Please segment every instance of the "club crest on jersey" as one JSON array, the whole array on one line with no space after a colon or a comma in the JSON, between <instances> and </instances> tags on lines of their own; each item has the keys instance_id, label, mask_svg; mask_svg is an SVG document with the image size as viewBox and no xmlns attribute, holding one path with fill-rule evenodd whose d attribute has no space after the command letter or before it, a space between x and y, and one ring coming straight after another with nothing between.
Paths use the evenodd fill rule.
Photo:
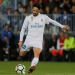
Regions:
<instances>
[{"instance_id":1,"label":"club crest on jersey","mask_svg":"<svg viewBox=\"0 0 75 75\"><path fill-rule=\"evenodd\" d=\"M33 16L31 16L31 21L33 21Z\"/></svg>"},{"instance_id":2,"label":"club crest on jersey","mask_svg":"<svg viewBox=\"0 0 75 75\"><path fill-rule=\"evenodd\" d=\"M43 19L40 20L43 22Z\"/></svg>"}]
</instances>

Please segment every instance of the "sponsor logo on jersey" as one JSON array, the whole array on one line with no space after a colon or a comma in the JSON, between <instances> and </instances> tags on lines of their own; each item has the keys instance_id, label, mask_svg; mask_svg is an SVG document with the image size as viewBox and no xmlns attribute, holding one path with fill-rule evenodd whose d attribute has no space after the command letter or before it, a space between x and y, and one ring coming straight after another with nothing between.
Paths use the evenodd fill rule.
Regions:
<instances>
[{"instance_id":1,"label":"sponsor logo on jersey","mask_svg":"<svg viewBox=\"0 0 75 75\"><path fill-rule=\"evenodd\" d=\"M35 25L31 25L31 28L43 28L43 25L39 25L39 23L35 23Z\"/></svg>"}]
</instances>

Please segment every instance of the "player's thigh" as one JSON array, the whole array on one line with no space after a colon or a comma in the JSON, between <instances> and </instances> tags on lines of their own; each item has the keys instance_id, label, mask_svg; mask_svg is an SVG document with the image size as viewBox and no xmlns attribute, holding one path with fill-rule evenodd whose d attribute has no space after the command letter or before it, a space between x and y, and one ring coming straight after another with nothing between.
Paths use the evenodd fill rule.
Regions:
<instances>
[{"instance_id":1,"label":"player's thigh","mask_svg":"<svg viewBox=\"0 0 75 75\"><path fill-rule=\"evenodd\" d=\"M34 57L39 57L41 52L43 51L39 48L34 47L33 49L34 55Z\"/></svg>"},{"instance_id":2,"label":"player's thigh","mask_svg":"<svg viewBox=\"0 0 75 75\"><path fill-rule=\"evenodd\" d=\"M42 41L33 41L33 47L34 57L39 57L42 50Z\"/></svg>"},{"instance_id":3,"label":"player's thigh","mask_svg":"<svg viewBox=\"0 0 75 75\"><path fill-rule=\"evenodd\" d=\"M26 55L27 52L23 51L20 51L19 54L19 56L23 56Z\"/></svg>"}]
</instances>

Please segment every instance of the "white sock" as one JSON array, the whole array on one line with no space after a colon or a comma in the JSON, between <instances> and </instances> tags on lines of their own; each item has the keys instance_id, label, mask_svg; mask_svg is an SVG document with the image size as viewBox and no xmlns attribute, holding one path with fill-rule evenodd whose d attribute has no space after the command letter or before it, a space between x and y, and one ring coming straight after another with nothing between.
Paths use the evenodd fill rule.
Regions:
<instances>
[{"instance_id":1,"label":"white sock","mask_svg":"<svg viewBox=\"0 0 75 75\"><path fill-rule=\"evenodd\" d=\"M34 57L31 63L31 66L36 66L39 60L39 58Z\"/></svg>"}]
</instances>

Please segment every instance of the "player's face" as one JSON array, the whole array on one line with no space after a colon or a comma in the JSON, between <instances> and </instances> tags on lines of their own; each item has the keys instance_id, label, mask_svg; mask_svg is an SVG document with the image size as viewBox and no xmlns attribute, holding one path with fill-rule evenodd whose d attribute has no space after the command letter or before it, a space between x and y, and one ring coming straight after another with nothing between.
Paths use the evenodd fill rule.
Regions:
<instances>
[{"instance_id":1,"label":"player's face","mask_svg":"<svg viewBox=\"0 0 75 75\"><path fill-rule=\"evenodd\" d=\"M37 16L40 10L36 7L33 7L32 12L33 10L33 16Z\"/></svg>"}]
</instances>

